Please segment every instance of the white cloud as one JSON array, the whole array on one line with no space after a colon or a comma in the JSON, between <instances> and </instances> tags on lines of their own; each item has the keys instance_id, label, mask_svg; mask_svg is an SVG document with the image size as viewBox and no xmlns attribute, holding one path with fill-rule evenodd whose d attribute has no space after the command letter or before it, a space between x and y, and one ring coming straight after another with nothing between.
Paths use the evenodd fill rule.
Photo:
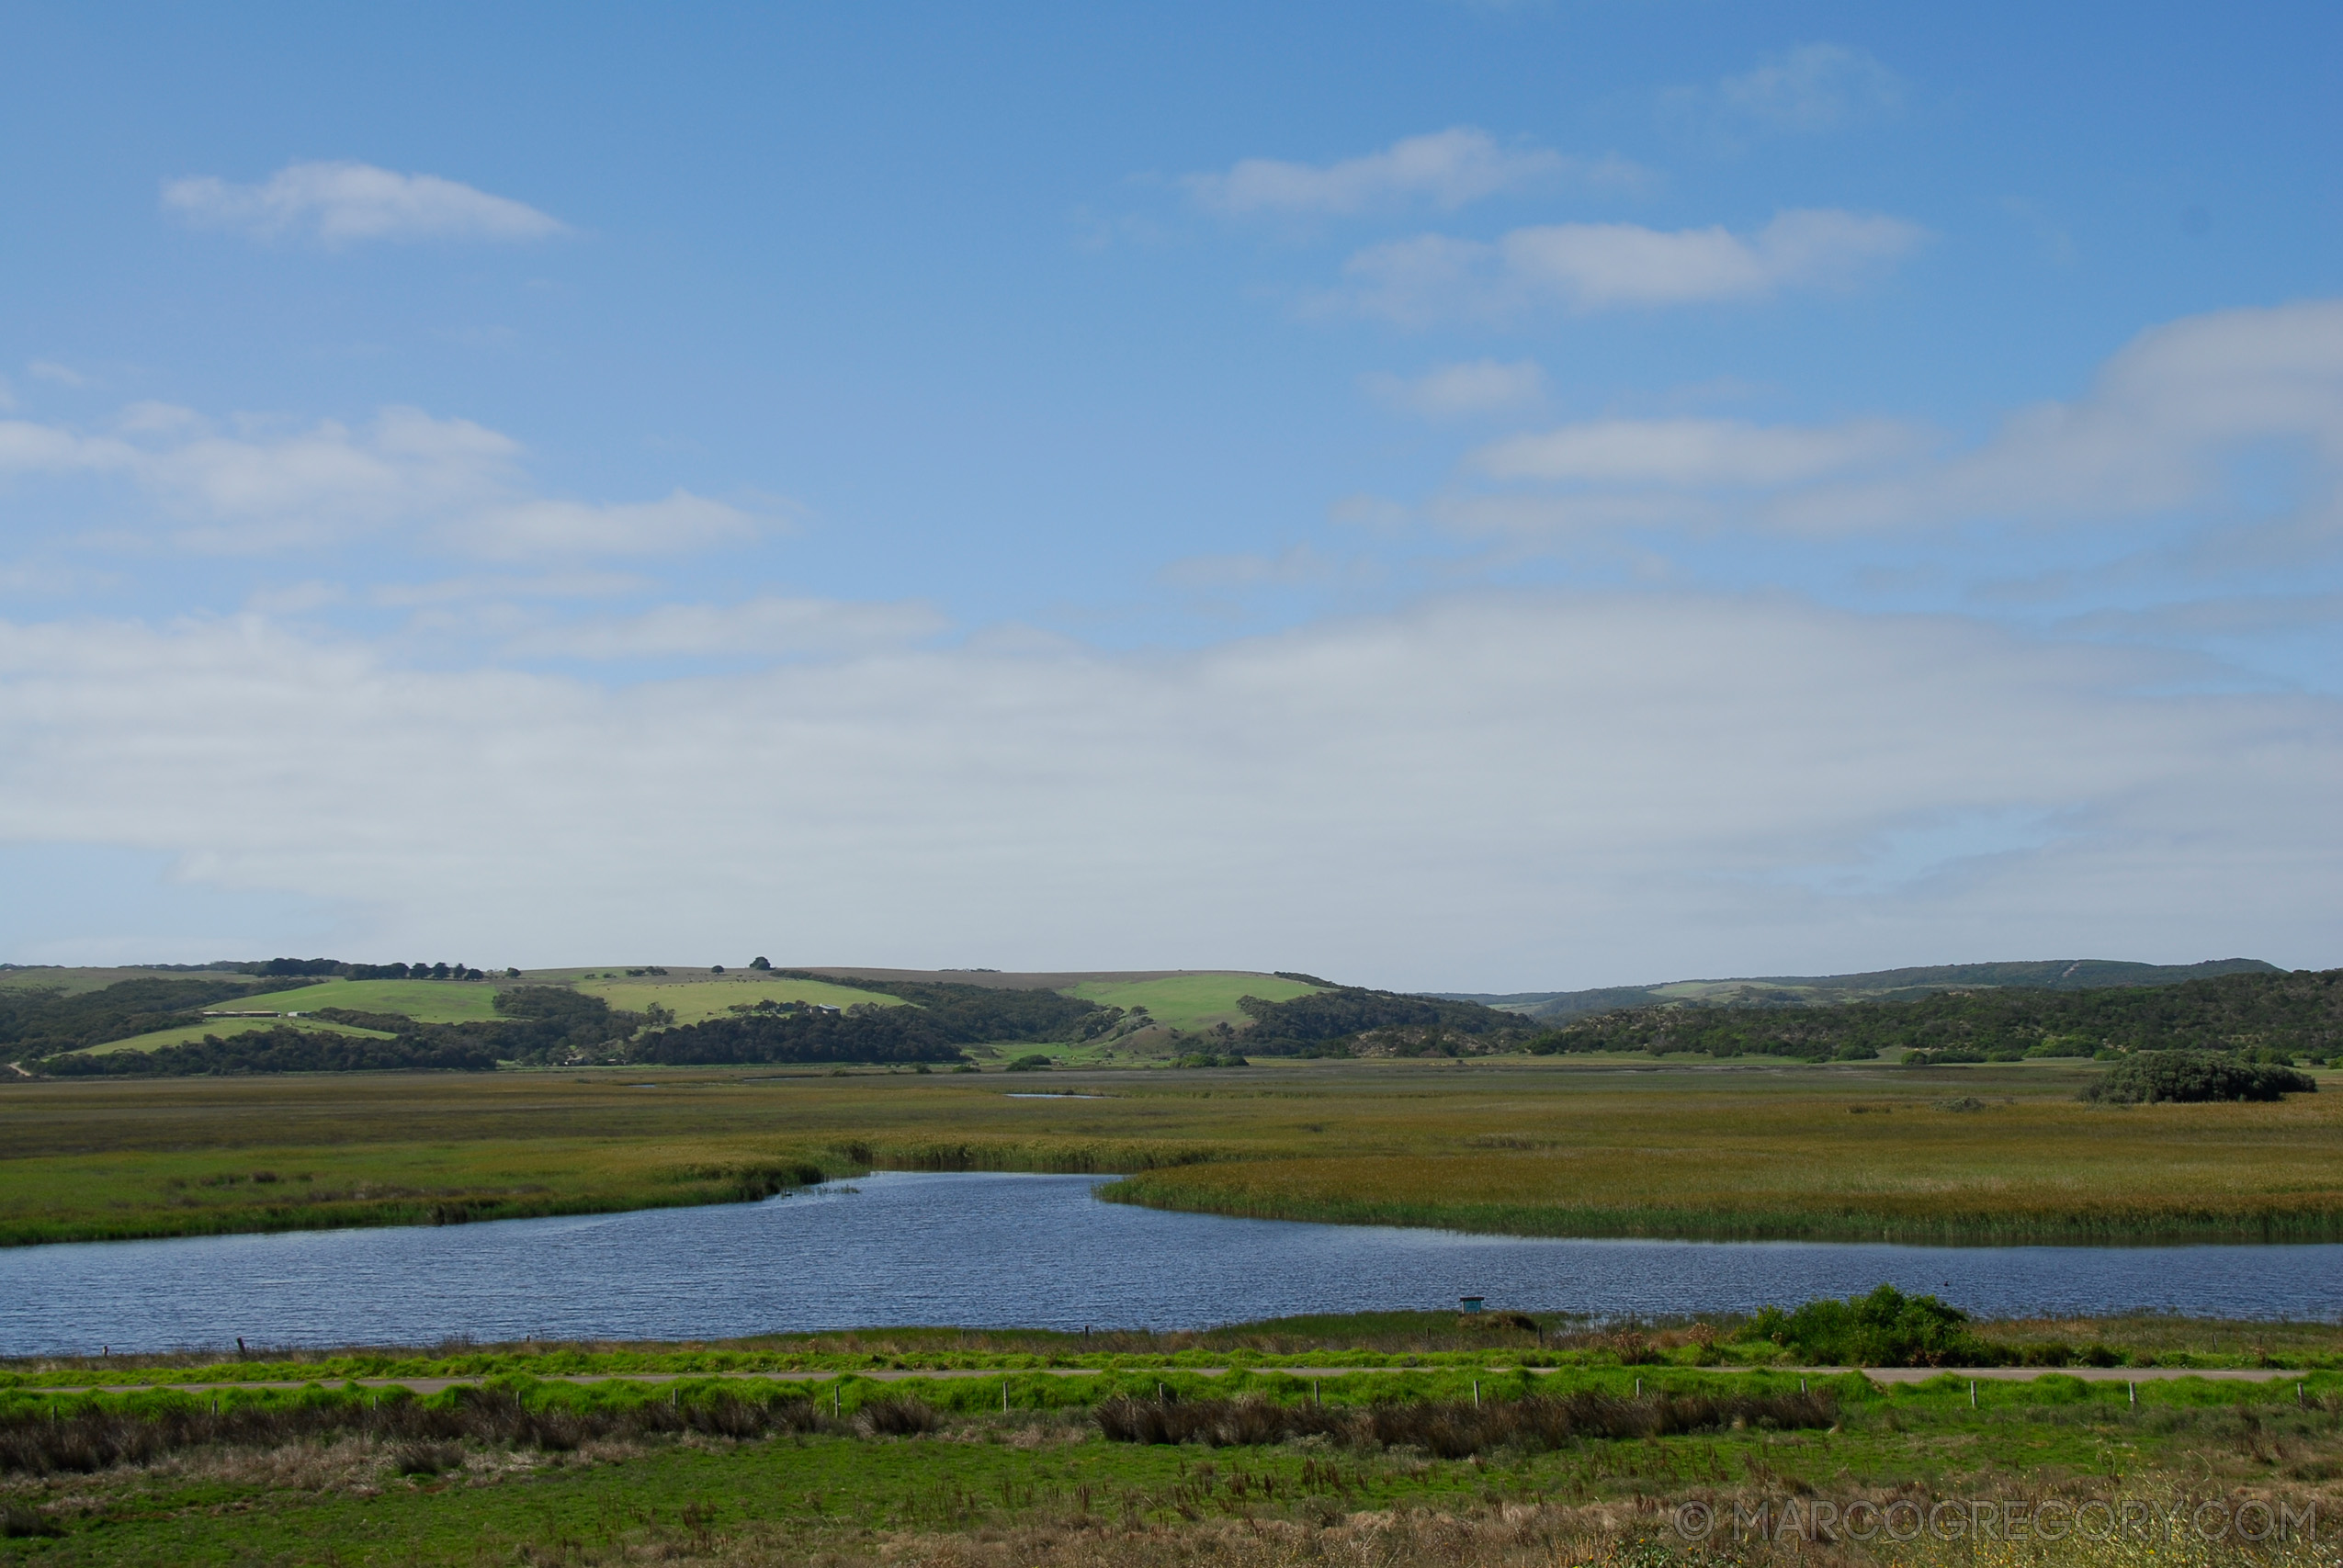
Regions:
<instances>
[{"instance_id":1,"label":"white cloud","mask_svg":"<svg viewBox=\"0 0 2343 1568\"><path fill-rule=\"evenodd\" d=\"M1437 367L1413 378L1381 372L1363 378L1364 388L1386 406L1431 419L1451 419L1507 412L1535 404L1543 396L1545 378L1542 367L1531 361L1502 362L1484 359Z\"/></svg>"},{"instance_id":2,"label":"white cloud","mask_svg":"<svg viewBox=\"0 0 2343 1568\"><path fill-rule=\"evenodd\" d=\"M1910 253L1926 238L1923 230L1899 220L1830 209L1781 211L1765 228L1745 237L1720 227L1664 231L1629 223L1550 225L1512 231L1492 243L1428 234L1370 247L1349 259L1344 299L1352 308L1409 325L1449 318L1505 316L1548 302L1584 311L1761 299L1787 288L1845 288Z\"/></svg>"},{"instance_id":3,"label":"white cloud","mask_svg":"<svg viewBox=\"0 0 2343 1568\"><path fill-rule=\"evenodd\" d=\"M1829 130L1896 109L1901 103L1904 86L1899 77L1867 51L1836 44L1817 41L1766 58L1749 73L1720 81L1714 99L1723 109L1771 129L1803 132Z\"/></svg>"},{"instance_id":4,"label":"white cloud","mask_svg":"<svg viewBox=\"0 0 2343 1568\"><path fill-rule=\"evenodd\" d=\"M1914 431L1885 421L1856 422L1829 427L1760 426L1736 420L1682 418L1658 420L1609 420L1576 424L1548 432L1514 436L1482 447L1468 458L1469 467L1496 479L1680 487L1774 487L1838 474L1907 455L1917 444Z\"/></svg>"},{"instance_id":5,"label":"white cloud","mask_svg":"<svg viewBox=\"0 0 2343 1568\"><path fill-rule=\"evenodd\" d=\"M2194 667L2144 650L2046 645L1957 620L1846 615L1783 599L1484 594L1177 654L1103 655L1048 642L900 650L610 689L552 675L401 669L365 647L293 636L266 623L0 625L0 840L164 851L206 885L332 899L379 912L353 952L491 950L522 963L614 951L707 962L760 951L800 961L1061 966L1278 965L1440 988L1521 988L1702 973L1857 968L1947 958L2106 952L2170 960L2255 952L2282 963L2330 963L2343 930L2343 848L2331 828L2343 781L2343 707L2311 696L2170 695ZM1972 823L2030 825L1979 848ZM640 634L658 646L712 646L682 631Z\"/></svg>"},{"instance_id":6,"label":"white cloud","mask_svg":"<svg viewBox=\"0 0 2343 1568\"><path fill-rule=\"evenodd\" d=\"M225 429L191 411L151 402L130 407L108 434L88 435L63 425L0 419L0 472L125 474L153 497L180 545L204 551L242 553L322 547L393 525L424 532L443 548L498 559L677 553L745 542L773 523L731 504L680 490L648 502L589 503L535 495L515 439L468 420L438 418L413 408L388 407L364 427L327 420L303 429L247 418Z\"/></svg>"},{"instance_id":7,"label":"white cloud","mask_svg":"<svg viewBox=\"0 0 2343 1568\"><path fill-rule=\"evenodd\" d=\"M162 205L197 223L237 230L264 239L300 232L333 247L358 241L478 240L523 243L568 232L560 221L527 205L437 176L402 174L356 162L311 162L288 164L261 185L237 185L211 176L174 180L163 187Z\"/></svg>"},{"instance_id":8,"label":"white cloud","mask_svg":"<svg viewBox=\"0 0 2343 1568\"><path fill-rule=\"evenodd\" d=\"M603 660L687 657L782 657L860 652L919 642L948 630L949 622L933 606L918 603L863 604L766 595L731 605L666 604L637 615L541 627L509 639L506 651L521 655Z\"/></svg>"},{"instance_id":9,"label":"white cloud","mask_svg":"<svg viewBox=\"0 0 2343 1568\"><path fill-rule=\"evenodd\" d=\"M1227 214L1346 215L1410 205L1451 210L1488 197L1566 180L1590 186L1631 186L1648 178L1643 170L1615 155L1592 160L1571 157L1549 149L1503 145L1476 127L1459 127L1400 140L1383 151L1322 166L1261 158L1241 159L1226 173L1190 175L1183 182L1201 206Z\"/></svg>"}]
</instances>

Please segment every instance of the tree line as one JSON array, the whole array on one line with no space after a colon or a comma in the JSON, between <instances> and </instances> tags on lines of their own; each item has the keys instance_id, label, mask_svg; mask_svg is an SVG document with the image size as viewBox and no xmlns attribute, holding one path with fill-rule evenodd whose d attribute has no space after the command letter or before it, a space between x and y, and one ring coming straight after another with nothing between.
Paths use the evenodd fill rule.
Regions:
<instances>
[{"instance_id":1,"label":"tree line","mask_svg":"<svg viewBox=\"0 0 2343 1568\"><path fill-rule=\"evenodd\" d=\"M761 1005L738 1016L657 1031L635 1040L627 1050L628 1061L663 1065L823 1063L931 1064L965 1062L968 1045L1022 1041L1081 1042L1108 1032L1125 1011L1046 989L1009 989L938 982L854 980L855 987L897 998L913 1006L854 1005L838 1011L791 1004ZM837 983L832 976L783 970L790 977Z\"/></svg>"},{"instance_id":2,"label":"tree line","mask_svg":"<svg viewBox=\"0 0 2343 1568\"><path fill-rule=\"evenodd\" d=\"M1244 997L1237 1005L1253 1022L1240 1036L1246 1055L1281 1056L1346 1056L1379 1047L1396 1055L1476 1054L1515 1048L1537 1032L1537 1025L1522 1017L1477 1003L1341 986L1281 1002Z\"/></svg>"},{"instance_id":3,"label":"tree line","mask_svg":"<svg viewBox=\"0 0 2343 1568\"><path fill-rule=\"evenodd\" d=\"M250 979L224 977L198 979L131 979L75 995L56 987L0 989L0 1043L12 1056L43 1057L152 1032L202 1023L201 1009L243 998L255 989Z\"/></svg>"}]
</instances>

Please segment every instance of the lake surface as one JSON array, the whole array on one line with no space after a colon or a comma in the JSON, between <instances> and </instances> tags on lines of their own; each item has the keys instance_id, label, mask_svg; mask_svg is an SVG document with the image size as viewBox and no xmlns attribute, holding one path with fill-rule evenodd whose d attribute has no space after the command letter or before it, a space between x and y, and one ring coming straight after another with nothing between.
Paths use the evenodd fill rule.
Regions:
<instances>
[{"instance_id":1,"label":"lake surface","mask_svg":"<svg viewBox=\"0 0 2343 1568\"><path fill-rule=\"evenodd\" d=\"M2144 1308L2216 1316L2335 1320L2343 1314L2343 1245L2146 1248L1934 1248L1880 1245L1545 1240L1168 1213L1093 1200L1098 1177L883 1173L764 1202L463 1225L56 1246L0 1250L0 1355L232 1345L429 1344L447 1338L707 1337L900 1324L1177 1328L1311 1312L1454 1307L1459 1295L1485 1295L1490 1307L1614 1315L1732 1310L1857 1293L1886 1281L1986 1314L2099 1314Z\"/></svg>"}]
</instances>

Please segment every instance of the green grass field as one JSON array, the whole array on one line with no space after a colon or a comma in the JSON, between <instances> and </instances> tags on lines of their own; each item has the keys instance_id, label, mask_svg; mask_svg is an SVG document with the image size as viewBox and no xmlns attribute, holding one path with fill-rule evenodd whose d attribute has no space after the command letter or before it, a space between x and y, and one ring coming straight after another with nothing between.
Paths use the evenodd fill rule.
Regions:
<instances>
[{"instance_id":1,"label":"green grass field","mask_svg":"<svg viewBox=\"0 0 2343 1568\"><path fill-rule=\"evenodd\" d=\"M519 1381L426 1397L328 1390L80 1397L0 1393L4 1563L80 1565L311 1563L409 1565L693 1563L980 1568L1517 1568L1556 1563L1687 1568L1725 1563L2190 1566L2332 1563L2343 1456L2343 1377L2326 1373L2260 1386L2205 1382L2086 1383L2062 1375L1972 1388L1956 1378L1885 1388L1851 1375L1804 1384L1822 1415L1796 1424L1700 1422L1669 1434L1488 1444L1464 1436L1528 1398L1576 1398L1625 1413L1686 1402L1799 1397L1795 1374L1611 1367L1533 1375L1494 1369L1339 1377L1316 1387L1268 1371L1214 1380L1170 1370L881 1383L851 1376L803 1387L741 1382L578 1388ZM1336 1435L1212 1446L1112 1440L1094 1411L1116 1395L1170 1412L1231 1396L1266 1412L1308 1405ZM1443 1450L1375 1439L1370 1412L1423 1408ZM1876 1511L1899 1503L1913 1520L1951 1503L1963 1528L1885 1540ZM2243 1519L2257 1535L2282 1502L2292 1535L2251 1548L2212 1527ZM2009 1545L2001 1524L2014 1517L2066 1519L2064 1533ZM88 1464L89 1444L137 1442L145 1453ZM2107 1529L2070 1528L2084 1506L2098 1506ZM426 1441L394 1435L436 1424L451 1436ZM1693 1543L1702 1506L1717 1532ZM753 1412L796 1412L761 1430Z\"/></svg>"},{"instance_id":2,"label":"green grass field","mask_svg":"<svg viewBox=\"0 0 2343 1568\"><path fill-rule=\"evenodd\" d=\"M134 1036L87 1048L87 1055L99 1055L126 1051L143 1051L195 1043L211 1034L225 1039L249 1031L272 1029L289 1022L279 1018L221 1018L200 1024ZM387 1040L395 1037L386 1032L375 1031L313 1019L290 1021L302 1030Z\"/></svg>"},{"instance_id":3,"label":"green grass field","mask_svg":"<svg viewBox=\"0 0 2343 1568\"><path fill-rule=\"evenodd\" d=\"M455 1208L480 1218L663 1206L761 1193L805 1170L842 1175L875 1167L1131 1172L1109 1195L1166 1207L1281 1218L1422 1224L1524 1234L2035 1242L2330 1238L2343 1234L2343 1097L2331 1092L2271 1103L2092 1107L2073 1098L2091 1071L2078 1063L1909 1069L1885 1065L1608 1066L1546 1058L1296 1063L1234 1069L966 1074L742 1068L0 1081L0 1243L415 1222ZM1094 1094L1086 1100L1012 1100L1031 1089ZM272 1185L218 1180L264 1169L287 1179Z\"/></svg>"},{"instance_id":4,"label":"green grass field","mask_svg":"<svg viewBox=\"0 0 2343 1568\"><path fill-rule=\"evenodd\" d=\"M329 979L313 985L261 994L213 1005L225 1010L313 1012L327 1008L404 1015L421 1022L448 1023L490 1021L499 1017L492 1006L497 982Z\"/></svg>"},{"instance_id":5,"label":"green grass field","mask_svg":"<svg viewBox=\"0 0 2343 1568\"><path fill-rule=\"evenodd\" d=\"M1127 1009L1145 1007L1157 1021L1175 1029L1197 1032L1223 1021L1239 1027L1248 1021L1236 1004L1246 995L1274 1002L1315 993L1319 987L1271 976L1242 974L1195 974L1134 983L1088 982L1067 987L1067 994L1102 1004Z\"/></svg>"}]
</instances>

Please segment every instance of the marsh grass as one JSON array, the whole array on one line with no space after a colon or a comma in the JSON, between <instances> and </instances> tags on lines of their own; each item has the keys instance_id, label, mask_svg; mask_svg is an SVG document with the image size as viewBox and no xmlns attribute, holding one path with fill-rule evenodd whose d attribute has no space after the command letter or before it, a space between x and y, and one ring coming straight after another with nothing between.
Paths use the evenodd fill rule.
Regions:
<instances>
[{"instance_id":1,"label":"marsh grass","mask_svg":"<svg viewBox=\"0 0 2343 1568\"><path fill-rule=\"evenodd\" d=\"M1239 1075L1064 1071L1052 1084L1103 1099L1010 1100L1000 1076L664 1070L0 1083L0 1244L500 1218L740 1201L771 1191L775 1173L973 1169L1131 1173L1104 1195L1160 1207L1299 1220L1416 1224L1518 1234L2031 1243L2319 1239L2343 1235L2343 1096L2326 1094L2264 1105L2083 1106L2071 1098L2093 1070L2066 1063L1907 1069L1886 1066L1606 1067L1544 1059L1465 1063L1340 1063L1259 1065ZM208 1185L215 1177L266 1168L287 1178L272 1187ZM1944 1098L1977 1098L1985 1109L1954 1116L1927 1109Z\"/></svg>"}]
</instances>

